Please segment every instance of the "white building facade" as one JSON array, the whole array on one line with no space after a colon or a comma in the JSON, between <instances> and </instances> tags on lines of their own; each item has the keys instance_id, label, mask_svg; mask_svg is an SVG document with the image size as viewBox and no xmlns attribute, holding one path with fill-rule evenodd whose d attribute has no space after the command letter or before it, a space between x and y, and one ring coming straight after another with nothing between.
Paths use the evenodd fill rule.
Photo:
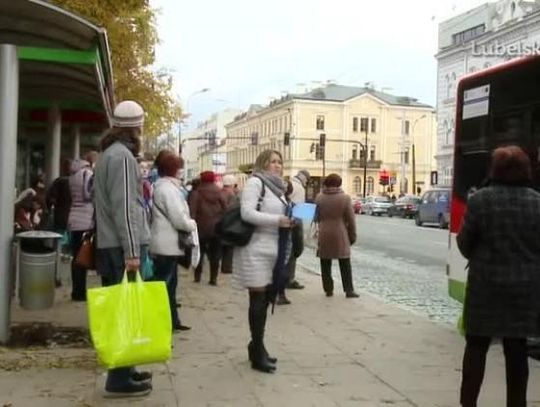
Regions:
<instances>
[{"instance_id":1,"label":"white building facade","mask_svg":"<svg viewBox=\"0 0 540 407\"><path fill-rule=\"evenodd\" d=\"M216 173L219 179L225 173L227 165L226 158L226 154L221 152L219 148L213 148L212 154L204 154L211 149L210 140L214 140L216 146L219 146L226 137L225 125L234 120L234 117L241 113L241 110L237 109L228 108L211 115L207 120L200 122L194 130L186 134L182 141L182 155L185 161L184 169L185 179L189 181L199 175L202 170L210 169Z\"/></svg>"},{"instance_id":2,"label":"white building facade","mask_svg":"<svg viewBox=\"0 0 540 407\"><path fill-rule=\"evenodd\" d=\"M457 83L465 75L483 69L522 55L530 50L540 53L540 0L529 1L509 0L501 0L493 3L487 3L443 22L439 26L438 51L436 56L438 64L437 73L437 152L435 157L440 185L450 185L453 174L453 158Z\"/></svg>"}]
</instances>

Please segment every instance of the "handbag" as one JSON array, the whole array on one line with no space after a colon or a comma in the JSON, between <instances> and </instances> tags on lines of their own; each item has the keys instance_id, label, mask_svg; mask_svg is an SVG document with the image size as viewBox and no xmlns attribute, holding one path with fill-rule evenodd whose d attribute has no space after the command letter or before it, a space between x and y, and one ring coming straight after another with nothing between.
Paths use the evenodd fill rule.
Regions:
<instances>
[{"instance_id":1,"label":"handbag","mask_svg":"<svg viewBox=\"0 0 540 407\"><path fill-rule=\"evenodd\" d=\"M95 234L93 230L89 232L85 232L82 237L82 242L79 250L76 255L75 260L75 265L85 269L95 270L95 247L94 240Z\"/></svg>"},{"instance_id":2,"label":"handbag","mask_svg":"<svg viewBox=\"0 0 540 407\"><path fill-rule=\"evenodd\" d=\"M250 241L255 229L255 225L249 223L243 220L241 214L241 207L239 204L231 207L225 211L220 221L216 223L215 230L216 235L220 238L222 244L229 246L246 246ZM265 195L265 184L262 180L262 190L257 203L256 210L259 211Z\"/></svg>"},{"instance_id":3,"label":"handbag","mask_svg":"<svg viewBox=\"0 0 540 407\"><path fill-rule=\"evenodd\" d=\"M195 245L193 237L191 232L181 230L177 230L178 238L178 248L186 253L186 250L192 249ZM156 208L166 219L170 221L163 210L159 206L155 201L153 204Z\"/></svg>"},{"instance_id":4,"label":"handbag","mask_svg":"<svg viewBox=\"0 0 540 407\"><path fill-rule=\"evenodd\" d=\"M172 324L170 307L165 281L143 282L138 271L135 276L135 281L129 283L126 271L121 284L87 290L88 310L88 315L91 338L96 351L99 363L110 369L133 366L143 364L165 362L170 358L172 345Z\"/></svg>"}]
</instances>

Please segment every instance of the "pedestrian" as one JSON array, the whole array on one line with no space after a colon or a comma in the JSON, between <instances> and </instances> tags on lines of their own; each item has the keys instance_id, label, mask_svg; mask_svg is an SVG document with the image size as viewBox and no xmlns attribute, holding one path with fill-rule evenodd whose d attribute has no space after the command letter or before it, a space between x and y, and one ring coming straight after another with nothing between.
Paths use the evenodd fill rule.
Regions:
<instances>
[{"instance_id":1,"label":"pedestrian","mask_svg":"<svg viewBox=\"0 0 540 407\"><path fill-rule=\"evenodd\" d=\"M130 279L144 261L147 254L149 239L149 230L142 203L142 183L136 158L140 152L144 118L144 112L141 106L133 101L123 101L116 106L113 115L113 127L101 141L101 155L95 167L94 190L97 227L97 270L101 277L103 286L108 286L120 283L125 270L128 270ZM149 393L152 389L150 372L138 372L132 367L109 369L105 387L109 397L118 397L141 396Z\"/></svg>"},{"instance_id":2,"label":"pedestrian","mask_svg":"<svg viewBox=\"0 0 540 407\"><path fill-rule=\"evenodd\" d=\"M292 192L290 195L290 200L294 205L305 203L306 197L306 187L310 180L310 173L304 169L299 171L291 180L292 188ZM287 288L290 289L302 289L305 287L296 280L296 261L297 257L291 256L287 267L289 278ZM303 248L303 224L299 221L296 226L297 230L297 233L293 232L293 233L297 239L302 239L301 245Z\"/></svg>"},{"instance_id":3,"label":"pedestrian","mask_svg":"<svg viewBox=\"0 0 540 407\"><path fill-rule=\"evenodd\" d=\"M232 175L228 174L223 177L223 187L222 191L226 202L227 208L229 208L235 205L239 204L239 198L237 192L237 185L236 178ZM222 245L221 273L226 274L232 274L233 258L233 247L228 245Z\"/></svg>"},{"instance_id":4,"label":"pedestrian","mask_svg":"<svg viewBox=\"0 0 540 407\"><path fill-rule=\"evenodd\" d=\"M531 164L528 156L519 146L508 146L494 149L490 170L490 183L469 196L463 223L457 237L457 243L460 251L469 262L463 318L466 342L463 361L460 401L463 407L476 406L485 371L486 357L492 338L502 338L505 359L508 407L526 407L528 375L527 337L539 336L540 248L540 194L531 188Z\"/></svg>"},{"instance_id":5,"label":"pedestrian","mask_svg":"<svg viewBox=\"0 0 540 407\"><path fill-rule=\"evenodd\" d=\"M303 229L301 220L294 223L294 225L291 229L291 243L292 247L291 254L288 261L286 265L288 281L290 281L290 277L291 263L295 264L297 259L302 253L304 248L303 233ZM292 302L287 298L286 293L285 286L278 294L276 304L281 305L287 305ZM287 183L286 193L285 195L286 199L293 208L295 204L291 202L290 197L293 191L293 186L290 180Z\"/></svg>"},{"instance_id":6,"label":"pedestrian","mask_svg":"<svg viewBox=\"0 0 540 407\"><path fill-rule=\"evenodd\" d=\"M190 327L182 324L178 314L176 303L177 277L177 268L178 258L186 253L178 246L178 230L190 232L196 229L196 223L190 217L188 205L181 190L181 181L177 176L184 162L177 154L171 153L161 156L157 163L157 169L160 177L154 185L150 250L154 260L154 279L158 281L164 281L167 287L172 319L172 327L174 331L191 329Z\"/></svg>"},{"instance_id":7,"label":"pedestrian","mask_svg":"<svg viewBox=\"0 0 540 407\"><path fill-rule=\"evenodd\" d=\"M216 287L221 255L221 242L219 237L215 232L215 225L221 218L226 208L226 202L221 190L215 183L215 174L211 171L205 171L200 174L200 184L190 197L189 205L190 209L191 217L196 221L198 230L200 247L200 260L195 269L194 276L194 282L200 282L205 254L208 258L210 267L210 275L209 284Z\"/></svg>"},{"instance_id":8,"label":"pedestrian","mask_svg":"<svg viewBox=\"0 0 540 407\"><path fill-rule=\"evenodd\" d=\"M277 150L265 150L258 155L253 167L253 175L246 182L241 197L241 215L244 221L255 225L255 230L248 244L242 247L235 247L233 258L233 280L235 285L248 289L249 293L249 322L251 334L251 341L248 346L248 353L252 368L264 372L273 372L276 368L276 359L269 356L264 344L264 336L267 314L267 310L270 300L269 289L273 281L273 272L281 253L279 245L280 228L292 228L294 223L286 214L288 207L285 197L285 183L282 177L282 156Z\"/></svg>"},{"instance_id":9,"label":"pedestrian","mask_svg":"<svg viewBox=\"0 0 540 407\"><path fill-rule=\"evenodd\" d=\"M50 224L51 230L60 234L64 234L67 230L68 221L71 204L71 193L69 185L69 178L71 166L71 160L64 158L61 163L60 172L60 176L53 181L46 194L46 201L48 210L52 218Z\"/></svg>"},{"instance_id":10,"label":"pedestrian","mask_svg":"<svg viewBox=\"0 0 540 407\"><path fill-rule=\"evenodd\" d=\"M324 179L322 192L316 197L316 220L319 229L317 254L320 259L322 284L327 297L333 296L334 285L331 272L332 259L338 259L343 288L347 298L357 298L358 294L354 291L350 258L351 254L350 246L356 242L356 229L355 218L351 198L341 190L342 180L338 174L330 174Z\"/></svg>"},{"instance_id":11,"label":"pedestrian","mask_svg":"<svg viewBox=\"0 0 540 407\"><path fill-rule=\"evenodd\" d=\"M93 231L94 227L93 184L93 173L91 167L91 163L82 159L76 159L71 162L69 185L72 205L69 212L68 223L68 230L70 233L70 242L72 258L71 265L72 290L71 297L72 301L86 301L86 287L87 269L76 264L76 258L83 242L84 235Z\"/></svg>"}]
</instances>

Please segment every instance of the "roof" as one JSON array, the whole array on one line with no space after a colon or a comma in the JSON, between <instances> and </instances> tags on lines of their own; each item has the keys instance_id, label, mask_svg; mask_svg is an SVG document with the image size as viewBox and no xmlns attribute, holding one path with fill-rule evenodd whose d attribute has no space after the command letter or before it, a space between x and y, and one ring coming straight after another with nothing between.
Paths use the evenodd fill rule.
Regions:
<instances>
[{"instance_id":1,"label":"roof","mask_svg":"<svg viewBox=\"0 0 540 407\"><path fill-rule=\"evenodd\" d=\"M53 103L58 103L62 111L67 111L66 118L72 117L73 121L94 123L109 126L114 104L114 96L112 68L106 31L82 18L41 0L0 0L0 43L11 44L18 46L20 70L20 109L23 121L40 122Z\"/></svg>"},{"instance_id":2,"label":"roof","mask_svg":"<svg viewBox=\"0 0 540 407\"><path fill-rule=\"evenodd\" d=\"M320 101L330 101L343 102L365 94L369 94L377 98L390 105L399 106L417 107L432 108L432 106L418 102L417 99L405 96L396 96L366 87L358 87L330 84L324 87L317 88L309 92L301 94L292 94L284 98L289 99L313 100ZM278 103L281 99L277 101Z\"/></svg>"}]
</instances>

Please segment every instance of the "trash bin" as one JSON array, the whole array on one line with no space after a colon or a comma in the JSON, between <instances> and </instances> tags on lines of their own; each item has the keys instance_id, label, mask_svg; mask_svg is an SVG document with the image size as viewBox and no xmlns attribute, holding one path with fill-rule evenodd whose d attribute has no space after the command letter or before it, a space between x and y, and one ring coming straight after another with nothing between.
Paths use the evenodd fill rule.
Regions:
<instances>
[{"instance_id":1,"label":"trash bin","mask_svg":"<svg viewBox=\"0 0 540 407\"><path fill-rule=\"evenodd\" d=\"M54 302L55 286L55 281L57 272L59 256L59 242L63 235L52 232L44 231L29 231L20 233L15 236L18 241L18 253L17 257L18 285L19 298L21 307L28 309L44 309L52 307Z\"/></svg>"}]
</instances>

